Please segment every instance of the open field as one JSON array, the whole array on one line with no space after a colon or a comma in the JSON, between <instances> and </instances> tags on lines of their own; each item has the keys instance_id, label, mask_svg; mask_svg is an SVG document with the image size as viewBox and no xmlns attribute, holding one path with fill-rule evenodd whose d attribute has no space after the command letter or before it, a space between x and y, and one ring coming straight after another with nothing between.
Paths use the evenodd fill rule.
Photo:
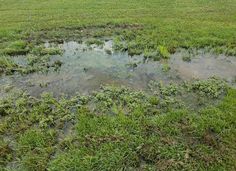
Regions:
<instances>
[{"instance_id":1,"label":"open field","mask_svg":"<svg viewBox=\"0 0 236 171\"><path fill-rule=\"evenodd\" d=\"M83 170L208 170L236 170L236 15L236 0L95 0L0 0L0 170L6 171Z\"/></svg>"},{"instance_id":2,"label":"open field","mask_svg":"<svg viewBox=\"0 0 236 171\"><path fill-rule=\"evenodd\" d=\"M142 49L149 48L155 48L159 45L166 45L169 49L177 47L204 47L208 46L219 47L225 46L235 53L236 31L236 15L235 11L236 5L236 0L217 0L213 1L209 0L178 0L174 2L170 0L152 0L142 1L136 0L131 2L127 0L115 1L109 1L105 0L99 1L92 0L84 1L63 1L59 0L51 1L42 1L40 2L32 0L19 1L13 0L1 1L0 9L1 15L0 22L1 26L0 30L1 46L5 46L8 40L26 39L35 34L39 31L46 30L48 38L54 38L66 36L74 36L81 33L73 31L77 29L82 30L81 28L91 26L95 27L95 35L102 36L116 31L115 28L100 32L96 30L96 26L105 27L126 24L135 24L139 26L131 28L123 26L127 32L122 32L123 34L130 43L130 48L138 48ZM43 37L39 32L38 38ZM142 28L142 31L136 28Z\"/></svg>"}]
</instances>

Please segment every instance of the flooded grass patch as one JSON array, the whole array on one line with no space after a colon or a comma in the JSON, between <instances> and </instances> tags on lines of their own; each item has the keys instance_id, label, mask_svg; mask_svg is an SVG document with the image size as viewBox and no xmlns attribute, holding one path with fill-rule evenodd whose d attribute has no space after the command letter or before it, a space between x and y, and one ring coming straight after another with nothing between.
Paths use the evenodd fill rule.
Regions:
<instances>
[{"instance_id":1,"label":"flooded grass patch","mask_svg":"<svg viewBox=\"0 0 236 171\"><path fill-rule=\"evenodd\" d=\"M46 93L39 98L34 98L21 91L9 92L8 96L0 100L1 117L0 121L1 143L1 167L9 169L32 170L56 170L65 168L73 170L78 168L91 170L104 169L121 169L130 168L136 170L143 168L151 168L155 170L162 166L174 169L191 169L198 168L203 169L220 168L235 168L233 148L235 133L235 90L229 88L220 80L213 78L212 79L185 84L171 84L167 86L153 83L151 87L151 95L141 91L136 91L123 87L104 87L100 90L88 96L77 95L70 98L61 97L57 99ZM190 102L197 101L198 97L205 98L207 103L197 110L193 111ZM186 93L194 94L191 101L184 101ZM218 102L212 107L213 101ZM11 137L10 141L5 137Z\"/></svg>"},{"instance_id":2,"label":"flooded grass patch","mask_svg":"<svg viewBox=\"0 0 236 171\"><path fill-rule=\"evenodd\" d=\"M234 56L228 57L224 55L217 55L213 53L213 54L209 52L205 52L201 50L199 50L194 53L184 52L178 52L173 55L172 56L170 60L170 65L173 69L177 71L182 79L192 79L190 78L204 79L208 78L212 76L217 76L228 81L231 85L235 76L234 76L236 71L235 70L235 65L236 61ZM191 59L191 61L189 61L189 56ZM184 60L183 59L183 58L188 58Z\"/></svg>"},{"instance_id":3,"label":"flooded grass patch","mask_svg":"<svg viewBox=\"0 0 236 171\"><path fill-rule=\"evenodd\" d=\"M5 74L3 73L9 74L13 73L16 68L18 67L17 64L15 64L13 60L6 56L1 56L0 59L0 75Z\"/></svg>"},{"instance_id":4,"label":"flooded grass patch","mask_svg":"<svg viewBox=\"0 0 236 171\"><path fill-rule=\"evenodd\" d=\"M116 42L111 40L95 40L88 39L91 43L88 45L87 41L81 43L73 42L65 42L62 44L58 44L46 42L43 46L38 46L42 50L35 51L35 55L31 55L16 57L8 57L5 59L11 59L12 62L7 65L7 61L2 65L3 71L12 70L11 76L5 76L0 79L1 85L9 85L14 87L22 88L28 91L34 95L39 96L43 91L52 92L57 96L63 93L70 95L77 92L86 93L90 93L94 90L98 89L103 85L111 84L116 85L125 85L140 90L147 90L150 81L159 81L164 83L189 81L195 79L206 79L214 76L227 80L229 84L234 85L236 69L236 58L232 57L227 57L223 55L217 55L201 50L187 50L181 49L172 54L169 53L165 47L159 47L158 51L152 52L146 51L140 55L130 56L127 51L121 52L116 49ZM183 59L187 55L191 56L191 61L186 62ZM45 48L49 55L43 55L39 53ZM97 45L96 41L103 42ZM20 76L17 72L23 74L25 74ZM56 54L60 51L60 55Z\"/></svg>"}]
</instances>

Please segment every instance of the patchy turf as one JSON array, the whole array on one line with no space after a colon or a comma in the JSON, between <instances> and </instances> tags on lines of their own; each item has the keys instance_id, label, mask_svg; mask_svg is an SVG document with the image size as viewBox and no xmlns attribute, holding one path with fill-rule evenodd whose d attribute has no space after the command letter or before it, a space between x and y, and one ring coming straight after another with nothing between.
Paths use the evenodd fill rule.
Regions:
<instances>
[{"instance_id":1,"label":"patchy turf","mask_svg":"<svg viewBox=\"0 0 236 171\"><path fill-rule=\"evenodd\" d=\"M170 85L166 87L151 85L154 95L148 95L142 92L133 91L126 88L106 87L90 96L76 96L69 99L65 98L56 99L48 94L42 95L41 99L35 99L20 91L10 93L0 101L0 108L1 118L0 122L1 142L0 152L1 156L1 167L11 170L107 170L158 170L235 170L235 164L235 117L236 91L226 87L222 81L213 78L208 80L195 82L182 85ZM193 98L192 103L199 108L193 111L190 102L185 100L187 91ZM205 103L197 103L200 98L205 99ZM214 101L218 103L215 107L210 105Z\"/></svg>"},{"instance_id":2,"label":"patchy turf","mask_svg":"<svg viewBox=\"0 0 236 171\"><path fill-rule=\"evenodd\" d=\"M0 47L5 49L4 51L9 54L16 54L16 49L9 48L9 44L16 41L19 42L26 41L32 43L40 42L45 39L60 42L66 38L71 38L78 39L85 36L100 37L104 36L119 35L119 39L127 41L127 47L131 54L137 54L144 50L155 50L160 46L165 46L171 53L178 47L190 48L191 47L204 48L208 47L215 48L217 52L224 52L230 55L235 54L236 50L235 47L236 37L235 28L236 30L235 0L225 1L218 0L214 1L209 0L203 1L194 0L192 1L185 0L171 1L162 0L134 1L123 0L118 2L105 0L101 1L90 0L88 1L61 1L57 0L49 2L42 2L27 0L23 2L14 0L5 0L1 3L0 10L1 17L0 20L1 25L0 32ZM17 52L24 53L28 50L23 48Z\"/></svg>"}]
</instances>

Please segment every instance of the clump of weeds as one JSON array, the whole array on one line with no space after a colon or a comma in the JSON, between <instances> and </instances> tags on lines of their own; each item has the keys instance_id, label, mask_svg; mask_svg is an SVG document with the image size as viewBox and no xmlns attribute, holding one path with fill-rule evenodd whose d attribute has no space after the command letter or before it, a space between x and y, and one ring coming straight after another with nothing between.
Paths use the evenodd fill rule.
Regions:
<instances>
[{"instance_id":1,"label":"clump of weeds","mask_svg":"<svg viewBox=\"0 0 236 171\"><path fill-rule=\"evenodd\" d=\"M223 94L226 90L226 83L220 79L213 77L207 80L202 80L196 81L190 85L190 89L199 93L204 96L206 96L204 95L214 98L216 98Z\"/></svg>"},{"instance_id":2,"label":"clump of weeds","mask_svg":"<svg viewBox=\"0 0 236 171\"><path fill-rule=\"evenodd\" d=\"M6 55L12 55L10 56L20 55L24 55L28 53L29 51L29 49L26 42L22 40L18 40L18 41L11 42L6 48L2 50L2 53Z\"/></svg>"},{"instance_id":3,"label":"clump of weeds","mask_svg":"<svg viewBox=\"0 0 236 171\"><path fill-rule=\"evenodd\" d=\"M53 62L50 61L50 56L48 55L40 56L31 55L27 55L27 64L22 71L23 74L31 73L36 72L42 71L43 72L47 72L52 68L54 68L54 70L59 70L62 64L63 64L60 60L56 60Z\"/></svg>"},{"instance_id":4,"label":"clump of weeds","mask_svg":"<svg viewBox=\"0 0 236 171\"><path fill-rule=\"evenodd\" d=\"M40 56L49 55L61 55L63 53L61 49L56 47L49 47L47 48L43 46L37 46L33 47L33 48L31 52L32 54Z\"/></svg>"},{"instance_id":5,"label":"clump of weeds","mask_svg":"<svg viewBox=\"0 0 236 171\"><path fill-rule=\"evenodd\" d=\"M13 57L7 56L1 56L0 59L0 75L2 74L11 75L17 72L23 74L28 74L30 73L42 71L43 72L47 72L52 69L57 70L59 70L62 64L63 64L60 60L56 60L53 62L49 59L52 58L48 55L40 56L29 54L26 56L24 56L26 62L22 65L18 64L14 61L14 57L12 60L11 58Z\"/></svg>"},{"instance_id":6,"label":"clump of weeds","mask_svg":"<svg viewBox=\"0 0 236 171\"><path fill-rule=\"evenodd\" d=\"M113 41L113 48L115 51L119 51L123 52L128 50L127 44L124 42L126 41L124 41L119 37L115 37Z\"/></svg>"},{"instance_id":7,"label":"clump of weeds","mask_svg":"<svg viewBox=\"0 0 236 171\"><path fill-rule=\"evenodd\" d=\"M14 154L14 152L12 148L9 144L10 143L5 142L4 140L0 139L0 167L2 167L6 166L7 163L13 160Z\"/></svg>"},{"instance_id":8,"label":"clump of weeds","mask_svg":"<svg viewBox=\"0 0 236 171\"><path fill-rule=\"evenodd\" d=\"M182 60L186 62L191 62L192 58L197 55L201 52L203 53L207 50L205 49L203 49L199 50L195 48L190 48L188 49L183 51L183 53Z\"/></svg>"},{"instance_id":9,"label":"clump of weeds","mask_svg":"<svg viewBox=\"0 0 236 171\"><path fill-rule=\"evenodd\" d=\"M153 59L155 61L159 61L161 58L160 53L159 55L158 51L154 51L154 52L151 51L146 49L144 52L144 58L147 59Z\"/></svg>"},{"instance_id":10,"label":"clump of weeds","mask_svg":"<svg viewBox=\"0 0 236 171\"><path fill-rule=\"evenodd\" d=\"M170 71L171 68L169 64L168 63L164 63L163 65L162 63L162 70L163 72L167 72Z\"/></svg>"},{"instance_id":11,"label":"clump of weeds","mask_svg":"<svg viewBox=\"0 0 236 171\"><path fill-rule=\"evenodd\" d=\"M85 44L86 42L86 45L90 46L91 45L103 46L104 45L104 41L94 38L89 38L91 39L86 40Z\"/></svg>"},{"instance_id":12,"label":"clump of weeds","mask_svg":"<svg viewBox=\"0 0 236 171\"><path fill-rule=\"evenodd\" d=\"M5 73L6 74L11 74L18 70L19 68L19 66L8 56L0 56L0 75Z\"/></svg>"},{"instance_id":13,"label":"clump of weeds","mask_svg":"<svg viewBox=\"0 0 236 171\"><path fill-rule=\"evenodd\" d=\"M160 54L163 59L169 59L170 58L170 54L168 50L165 46L159 46L159 48L158 49Z\"/></svg>"},{"instance_id":14,"label":"clump of weeds","mask_svg":"<svg viewBox=\"0 0 236 171\"><path fill-rule=\"evenodd\" d=\"M182 60L186 62L191 62L192 57L191 56L188 52L187 54L186 54L182 56Z\"/></svg>"},{"instance_id":15,"label":"clump of weeds","mask_svg":"<svg viewBox=\"0 0 236 171\"><path fill-rule=\"evenodd\" d=\"M236 56L236 48L232 46L233 47L229 47L222 46L218 47L211 48L211 51L213 51L213 53L220 54L225 54L227 56Z\"/></svg>"}]
</instances>

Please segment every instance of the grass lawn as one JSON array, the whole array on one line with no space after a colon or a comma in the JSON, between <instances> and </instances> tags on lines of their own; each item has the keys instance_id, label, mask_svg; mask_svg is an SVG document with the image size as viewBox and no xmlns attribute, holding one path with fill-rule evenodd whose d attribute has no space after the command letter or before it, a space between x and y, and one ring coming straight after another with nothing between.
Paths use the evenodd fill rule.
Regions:
<instances>
[{"instance_id":1,"label":"grass lawn","mask_svg":"<svg viewBox=\"0 0 236 171\"><path fill-rule=\"evenodd\" d=\"M178 0L174 1L168 0L152 0L142 1L138 0L130 1L126 0L114 1L103 0L99 1L92 0L82 1L64 1L60 0L48 1L24 0L25 1L7 0L2 0L0 7L0 22L1 26L0 31L0 38L1 42L0 47L7 47L7 41L11 41L19 39L24 39L28 40L33 36L39 39L45 37L48 39L68 37L69 35L73 37L81 33L82 28L87 28L92 25L96 31L92 36L103 36L107 34L115 34L119 32L129 44L129 49L139 49L143 50L146 48L154 49L160 45L167 46L171 52L172 48L183 47L223 47L235 53L236 31L236 15L235 11L236 5L236 0L228 0L224 1L220 0ZM104 27L106 31L100 31L95 28L99 26ZM122 31L117 30L118 25L123 28ZM136 27L127 27L128 24L132 25L136 24ZM46 31L47 35L43 35L42 30ZM114 29L107 29L113 25ZM90 29L89 34L92 34Z\"/></svg>"},{"instance_id":2,"label":"grass lawn","mask_svg":"<svg viewBox=\"0 0 236 171\"><path fill-rule=\"evenodd\" d=\"M122 87L104 87L90 95L84 96L80 95L68 98L64 97L56 98L44 93L40 98L35 98L20 90L2 88L8 94L0 98L0 171L18 170L22 171L43 170L154 170L236 170L236 90L226 85L224 81L213 78L179 84L172 84L164 86L160 84L154 84L148 92L142 92ZM107 0L0 0L0 76L6 74L12 74L16 71L23 74L41 71L47 64L49 56L62 53L60 49L42 47L45 41L60 43L66 40L74 40L80 42L87 38L87 44L102 44L101 39L108 37L114 39L114 48L119 51L128 51L129 55L141 54L152 56L157 50L163 60L167 60L178 48L193 49L193 48L210 50L215 53L236 56L236 0ZM24 68L19 66L10 58L15 55L28 55L27 59L30 65ZM58 62L51 67L59 67L63 64Z\"/></svg>"}]
</instances>

